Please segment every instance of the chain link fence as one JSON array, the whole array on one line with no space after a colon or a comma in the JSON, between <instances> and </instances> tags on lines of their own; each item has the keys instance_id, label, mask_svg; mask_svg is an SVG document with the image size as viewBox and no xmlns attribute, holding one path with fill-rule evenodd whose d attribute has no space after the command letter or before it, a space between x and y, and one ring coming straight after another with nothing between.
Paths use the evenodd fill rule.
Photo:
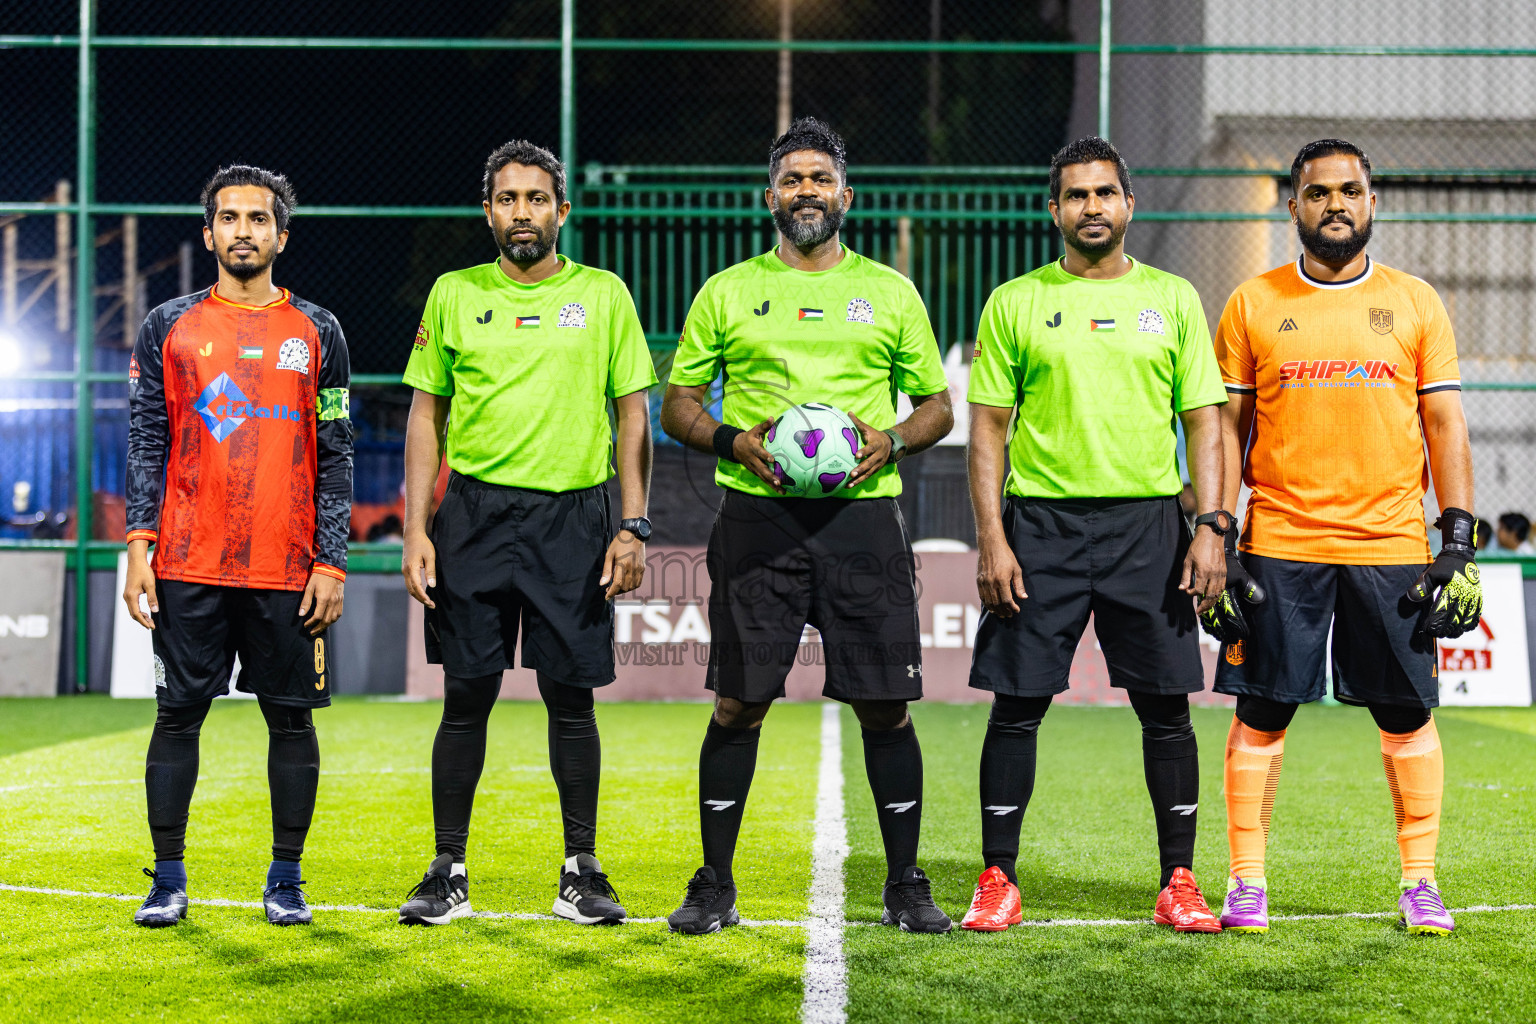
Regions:
<instances>
[{"instance_id":1,"label":"chain link fence","mask_svg":"<svg viewBox=\"0 0 1536 1024\"><path fill-rule=\"evenodd\" d=\"M1007 5L968 0L726 0L720 3L523 0L433 7L381 0L362 17L347 5L296 7L275 23L267 9L165 0L98 0L84 48L78 6L11 3L0 16L0 90L8 155L0 168L0 474L0 530L12 541L77 534L82 496L89 493L99 551L115 547L126 419L122 386L133 328L150 307L215 280L194 202L204 180L221 164L250 161L287 172L301 198L280 282L338 314L353 350L359 503L382 509L398 501L407 392L397 385L423 300L437 274L496 256L478 208L482 159L498 143L520 135L561 150L570 165L574 216L560 242L573 257L617 271L631 286L663 375L689 300L707 275L774 244L762 197L767 147L788 114L824 117L847 137L856 203L848 227L850 245L908 273L926 300L942 347L964 353L989 290L1060 253L1046 207L1046 163L1069 138L1107 130L1130 162L1139 203L1128 250L1197 284L1213 323L1234 285L1298 253L1285 210L1291 154L1313 137L1346 136L1372 153L1380 198L1373 254L1436 285L1457 325L1483 517L1536 509L1536 244L1536 7L1520 0L1411 0L1369 5L1240 3L1236 0L1041 0ZM968 536L962 464L935 456L916 482L918 535Z\"/></svg>"}]
</instances>

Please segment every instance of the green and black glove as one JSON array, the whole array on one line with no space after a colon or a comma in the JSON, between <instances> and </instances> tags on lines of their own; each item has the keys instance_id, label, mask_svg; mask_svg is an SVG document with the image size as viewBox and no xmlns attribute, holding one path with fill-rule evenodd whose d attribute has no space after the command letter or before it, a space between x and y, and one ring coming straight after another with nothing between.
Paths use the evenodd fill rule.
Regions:
<instances>
[{"instance_id":1,"label":"green and black glove","mask_svg":"<svg viewBox=\"0 0 1536 1024\"><path fill-rule=\"evenodd\" d=\"M1421 628L1429 637L1454 638L1474 629L1480 621L1483 599L1478 566L1475 561L1476 547L1476 519L1468 512L1458 508L1446 508L1434 525L1442 531L1442 548L1432 563L1409 589L1406 596L1410 601L1429 604L1421 620Z\"/></svg>"},{"instance_id":2,"label":"green and black glove","mask_svg":"<svg viewBox=\"0 0 1536 1024\"><path fill-rule=\"evenodd\" d=\"M1223 643L1232 643L1250 636L1250 631L1240 604L1260 604L1267 598L1263 589L1251 576L1240 560L1237 548L1238 526L1228 513L1219 513L1227 518L1229 525L1223 533L1227 572L1226 585L1212 606L1200 614L1201 627L1215 639Z\"/></svg>"}]
</instances>

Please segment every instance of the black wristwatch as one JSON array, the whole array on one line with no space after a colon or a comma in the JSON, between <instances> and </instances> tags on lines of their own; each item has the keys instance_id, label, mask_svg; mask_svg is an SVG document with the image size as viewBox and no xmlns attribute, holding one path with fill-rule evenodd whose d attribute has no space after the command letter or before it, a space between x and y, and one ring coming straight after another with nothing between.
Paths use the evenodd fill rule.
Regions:
<instances>
[{"instance_id":1,"label":"black wristwatch","mask_svg":"<svg viewBox=\"0 0 1536 1024\"><path fill-rule=\"evenodd\" d=\"M1223 509L1197 516L1193 522L1196 528L1203 525L1208 526L1219 536L1224 537L1236 527L1235 516Z\"/></svg>"},{"instance_id":2,"label":"black wristwatch","mask_svg":"<svg viewBox=\"0 0 1536 1024\"><path fill-rule=\"evenodd\" d=\"M629 531L642 542L648 541L652 533L652 526L650 520L644 517L622 519L619 525L620 531Z\"/></svg>"},{"instance_id":3,"label":"black wristwatch","mask_svg":"<svg viewBox=\"0 0 1536 1024\"><path fill-rule=\"evenodd\" d=\"M898 462L905 456L907 449L907 443L895 429L891 428L883 432L892 440L892 449L888 457L888 461L893 463Z\"/></svg>"}]
</instances>

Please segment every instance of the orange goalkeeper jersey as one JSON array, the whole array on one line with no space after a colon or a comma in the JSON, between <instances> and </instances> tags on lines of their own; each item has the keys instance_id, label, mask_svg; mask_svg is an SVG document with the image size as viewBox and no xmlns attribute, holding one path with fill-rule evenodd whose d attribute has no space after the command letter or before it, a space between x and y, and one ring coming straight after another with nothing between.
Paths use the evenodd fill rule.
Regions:
<instances>
[{"instance_id":1,"label":"orange goalkeeper jersey","mask_svg":"<svg viewBox=\"0 0 1536 1024\"><path fill-rule=\"evenodd\" d=\"M1215 337L1216 350L1227 391L1255 395L1254 426L1244 466L1244 480L1252 490L1241 547L1247 552L1290 560L1342 564L1415 564L1429 561L1423 504L1429 477L1419 410L1420 395L1461 388L1453 330L1439 296L1427 282L1370 260L1360 277L1334 284L1308 278L1299 260L1244 282L1229 298Z\"/></svg>"}]
</instances>

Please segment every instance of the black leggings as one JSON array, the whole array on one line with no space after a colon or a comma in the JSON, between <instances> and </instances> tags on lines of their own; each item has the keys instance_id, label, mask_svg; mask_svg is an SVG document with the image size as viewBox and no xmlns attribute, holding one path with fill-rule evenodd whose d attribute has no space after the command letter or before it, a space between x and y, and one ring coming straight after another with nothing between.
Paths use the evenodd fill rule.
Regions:
<instances>
[{"instance_id":1,"label":"black leggings","mask_svg":"<svg viewBox=\"0 0 1536 1024\"><path fill-rule=\"evenodd\" d=\"M456 861L464 861L474 796L484 765L488 719L500 692L501 674L478 677L445 676L443 716L432 751L433 802L437 855L451 854ZM548 714L548 743L551 768L559 793L564 828L566 857L595 851L596 819L601 765L601 745L596 721L592 688L559 683L539 673L538 686Z\"/></svg>"},{"instance_id":2,"label":"black leggings","mask_svg":"<svg viewBox=\"0 0 1536 1024\"><path fill-rule=\"evenodd\" d=\"M1257 696L1239 695L1234 713L1238 719L1250 728L1263 732L1278 732L1287 729L1299 705L1281 703ZM1430 709L1398 705L1366 705L1380 731L1392 734L1403 734L1415 732L1429 722L1431 715Z\"/></svg>"},{"instance_id":3,"label":"black leggings","mask_svg":"<svg viewBox=\"0 0 1536 1024\"><path fill-rule=\"evenodd\" d=\"M159 707L146 759L146 789L149 824L157 862L183 860L189 809L199 770L200 731L212 701L186 707ZM273 860L299 862L312 820L318 783L319 761L318 744L310 709L273 704L263 698L259 704L269 732L268 775L273 824Z\"/></svg>"}]
</instances>

